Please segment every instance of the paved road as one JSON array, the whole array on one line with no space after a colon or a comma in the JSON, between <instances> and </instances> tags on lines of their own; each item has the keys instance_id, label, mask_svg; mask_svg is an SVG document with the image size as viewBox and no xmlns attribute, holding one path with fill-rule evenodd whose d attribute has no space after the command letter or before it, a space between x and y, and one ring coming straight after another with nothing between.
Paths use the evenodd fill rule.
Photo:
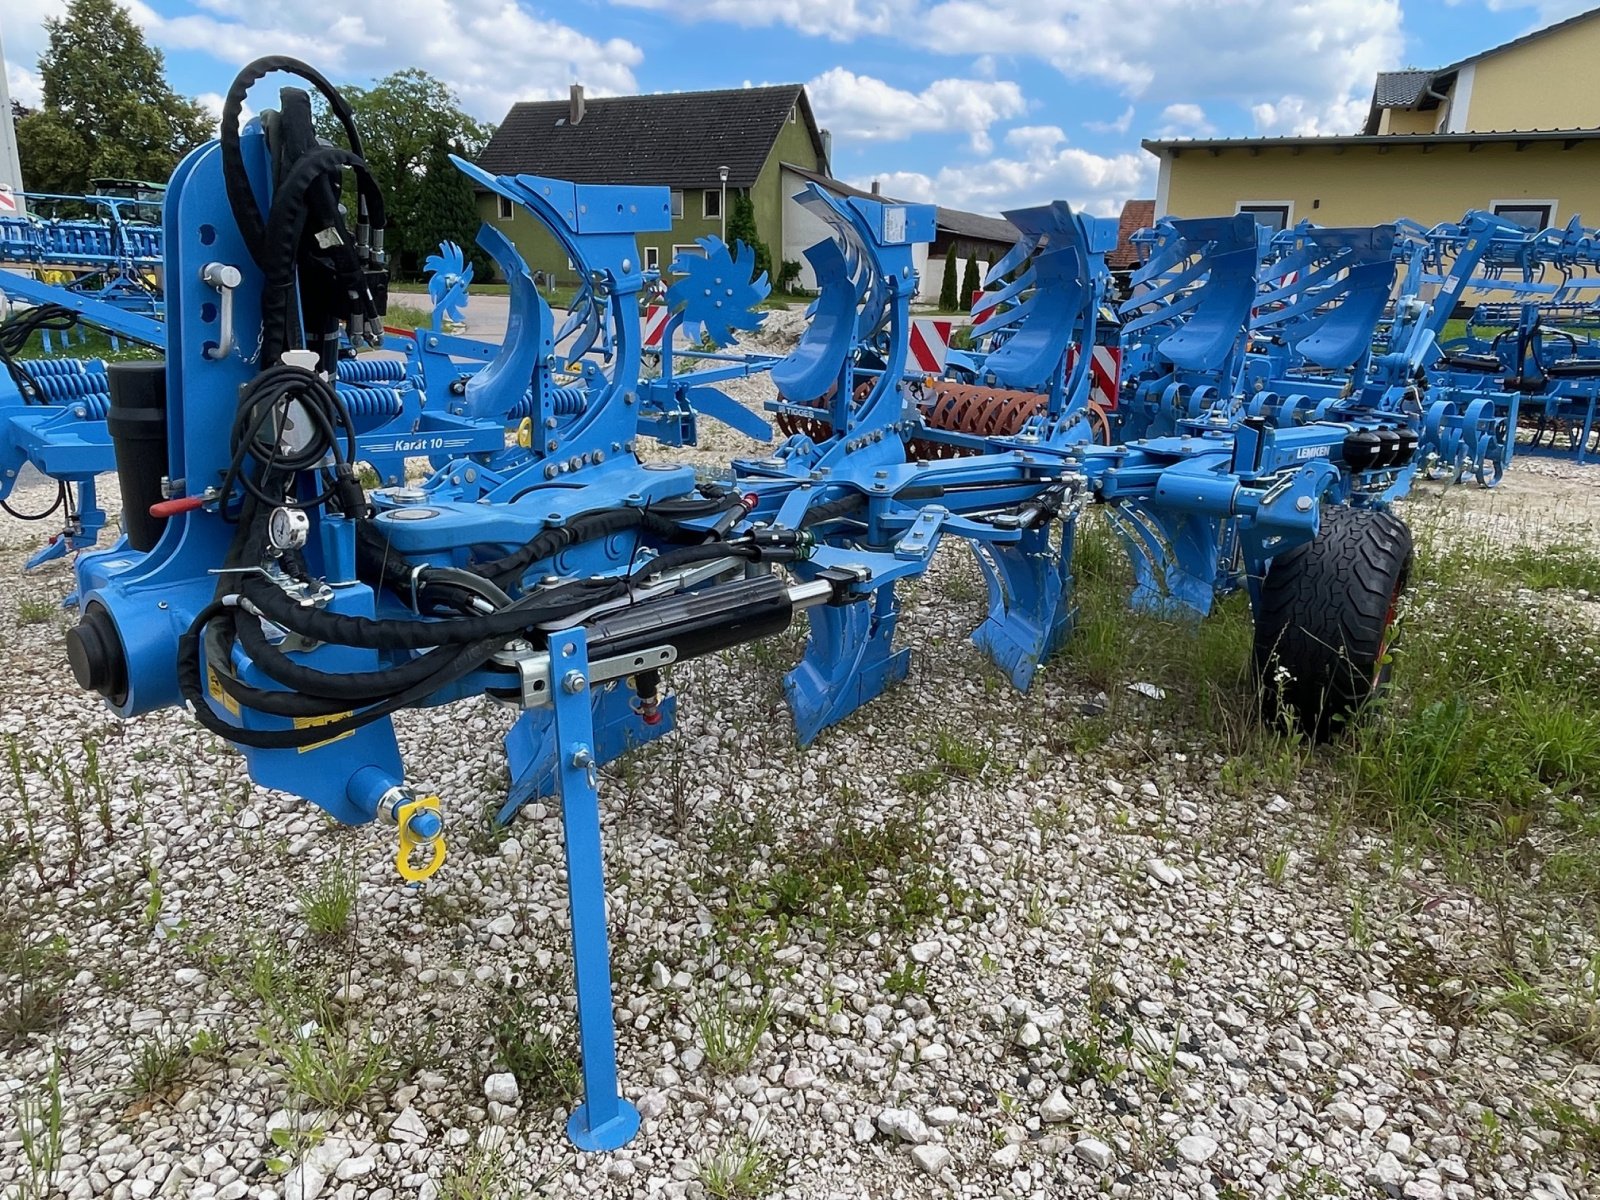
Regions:
<instances>
[{"instance_id":1,"label":"paved road","mask_svg":"<svg viewBox=\"0 0 1600 1200\"><path fill-rule=\"evenodd\" d=\"M471 294L464 314L466 325L464 335L490 341L502 341L505 335L509 317L509 296ZM395 302L427 312L431 310L431 302L425 292L392 291L390 295Z\"/></svg>"}]
</instances>

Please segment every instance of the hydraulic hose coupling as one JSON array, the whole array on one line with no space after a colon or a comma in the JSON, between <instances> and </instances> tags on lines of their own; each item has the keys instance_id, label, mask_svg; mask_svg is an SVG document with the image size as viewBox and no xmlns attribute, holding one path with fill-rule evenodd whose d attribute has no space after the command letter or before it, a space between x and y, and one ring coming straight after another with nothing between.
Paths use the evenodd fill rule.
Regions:
<instances>
[{"instance_id":1,"label":"hydraulic hose coupling","mask_svg":"<svg viewBox=\"0 0 1600 1200\"><path fill-rule=\"evenodd\" d=\"M378 808L379 815L397 826L399 837L396 865L398 872L408 883L419 884L431 877L441 866L446 856L446 846L443 834L443 823L438 796L418 797L411 788L402 785L390 788L380 800Z\"/></svg>"}]
</instances>

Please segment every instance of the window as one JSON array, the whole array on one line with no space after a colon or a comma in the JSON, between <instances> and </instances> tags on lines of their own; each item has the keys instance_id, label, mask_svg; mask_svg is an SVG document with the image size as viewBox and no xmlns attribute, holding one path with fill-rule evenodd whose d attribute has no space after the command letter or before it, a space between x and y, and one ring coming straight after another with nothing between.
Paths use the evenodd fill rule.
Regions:
<instances>
[{"instance_id":1,"label":"window","mask_svg":"<svg viewBox=\"0 0 1600 1200\"><path fill-rule=\"evenodd\" d=\"M1288 227L1292 219L1292 202L1284 201L1256 201L1239 203L1236 208L1236 213L1248 213L1254 217L1258 225L1262 225L1274 233L1279 232Z\"/></svg>"},{"instance_id":2,"label":"window","mask_svg":"<svg viewBox=\"0 0 1600 1200\"><path fill-rule=\"evenodd\" d=\"M1538 231L1548 228L1552 225L1557 206L1554 200L1497 201L1492 203L1492 213L1530 231Z\"/></svg>"},{"instance_id":3,"label":"window","mask_svg":"<svg viewBox=\"0 0 1600 1200\"><path fill-rule=\"evenodd\" d=\"M675 244L672 248L674 262L679 259L692 256L705 258L706 254L704 248L697 244Z\"/></svg>"},{"instance_id":4,"label":"window","mask_svg":"<svg viewBox=\"0 0 1600 1200\"><path fill-rule=\"evenodd\" d=\"M644 251L645 255L645 269L648 271L659 271L659 248L654 246L647 246Z\"/></svg>"},{"instance_id":5,"label":"window","mask_svg":"<svg viewBox=\"0 0 1600 1200\"><path fill-rule=\"evenodd\" d=\"M796 106L792 106L788 117L789 123L793 124L797 122L797 104Z\"/></svg>"},{"instance_id":6,"label":"window","mask_svg":"<svg viewBox=\"0 0 1600 1200\"><path fill-rule=\"evenodd\" d=\"M673 189L670 194L671 214L672 219L682 219L684 210L684 195L681 190Z\"/></svg>"},{"instance_id":7,"label":"window","mask_svg":"<svg viewBox=\"0 0 1600 1200\"><path fill-rule=\"evenodd\" d=\"M711 220L721 218L721 194L719 190L713 189L706 189L703 194L703 214L706 219Z\"/></svg>"},{"instance_id":8,"label":"window","mask_svg":"<svg viewBox=\"0 0 1600 1200\"><path fill-rule=\"evenodd\" d=\"M512 201L506 196L497 194L497 215L499 220L504 221L512 219L513 213L513 208Z\"/></svg>"}]
</instances>

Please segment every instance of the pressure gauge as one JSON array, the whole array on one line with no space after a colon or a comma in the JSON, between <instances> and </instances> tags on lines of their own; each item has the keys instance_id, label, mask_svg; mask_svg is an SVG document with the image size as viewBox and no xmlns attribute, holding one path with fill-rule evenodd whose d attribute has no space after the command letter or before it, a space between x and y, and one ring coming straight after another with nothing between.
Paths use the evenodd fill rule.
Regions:
<instances>
[{"instance_id":1,"label":"pressure gauge","mask_svg":"<svg viewBox=\"0 0 1600 1200\"><path fill-rule=\"evenodd\" d=\"M269 542L273 549L280 553L291 550L297 550L305 545L309 530L309 518L303 510L280 507L273 510L269 517L268 534Z\"/></svg>"}]
</instances>

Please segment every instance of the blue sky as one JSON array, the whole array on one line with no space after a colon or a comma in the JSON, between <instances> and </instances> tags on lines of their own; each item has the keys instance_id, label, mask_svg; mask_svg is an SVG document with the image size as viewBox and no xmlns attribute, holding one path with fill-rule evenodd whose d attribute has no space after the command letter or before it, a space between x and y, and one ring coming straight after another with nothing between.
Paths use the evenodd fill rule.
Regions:
<instances>
[{"instance_id":1,"label":"blue sky","mask_svg":"<svg viewBox=\"0 0 1600 1200\"><path fill-rule=\"evenodd\" d=\"M1099 212L1114 212L1126 197L1154 194L1155 161L1138 146L1142 137L1352 132L1360 126L1377 70L1446 64L1594 5L1560 0L703 0L394 0L360 7L313 0L121 0L166 56L174 85L216 107L238 66L263 53L297 54L339 81L362 83L395 69L417 65L448 81L477 116L497 121L513 100L558 97L576 80L592 95L805 82L820 122L834 132L834 174L860 185L879 178L889 194L986 212L1060 197ZM37 99L36 59L44 44L43 19L64 9L65 0L4 0L0 24L12 94L25 102Z\"/></svg>"}]
</instances>

